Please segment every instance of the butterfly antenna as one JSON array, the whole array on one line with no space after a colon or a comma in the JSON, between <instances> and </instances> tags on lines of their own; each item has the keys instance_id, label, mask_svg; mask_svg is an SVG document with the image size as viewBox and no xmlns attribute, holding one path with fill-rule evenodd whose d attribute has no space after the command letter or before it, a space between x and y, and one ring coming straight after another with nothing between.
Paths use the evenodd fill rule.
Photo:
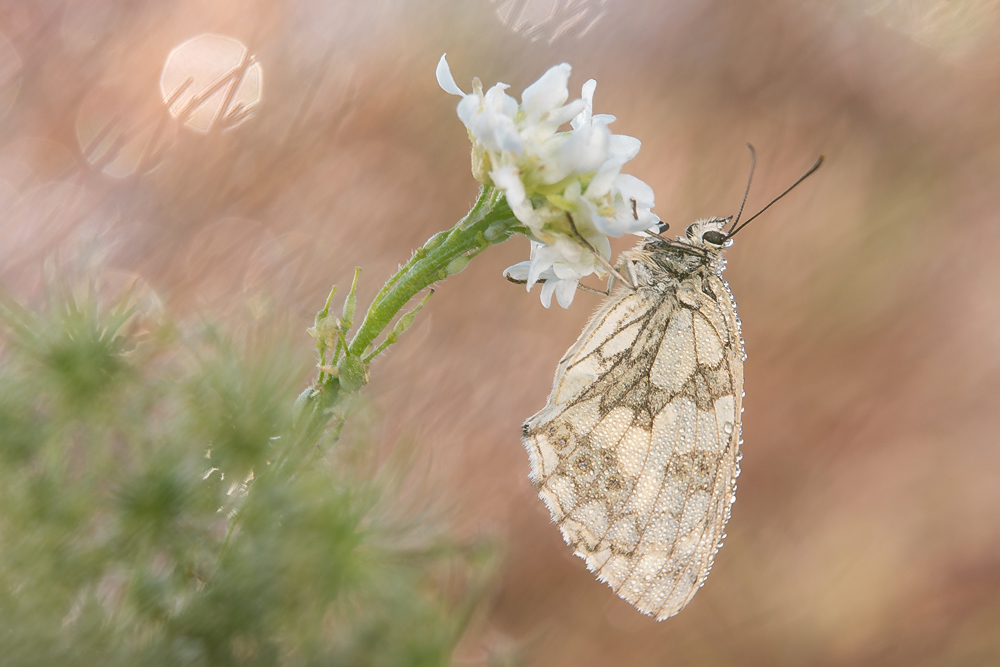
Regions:
<instances>
[{"instance_id":1,"label":"butterfly antenna","mask_svg":"<svg viewBox=\"0 0 1000 667\"><path fill-rule=\"evenodd\" d=\"M744 196L734 222L732 224L732 228L735 228L738 223L748 197L756 162L756 153L752 144L747 143L751 158L751 164ZM728 234L731 236L734 232L730 231Z\"/></svg>"},{"instance_id":2,"label":"butterfly antenna","mask_svg":"<svg viewBox=\"0 0 1000 667\"><path fill-rule=\"evenodd\" d=\"M821 166L825 158L822 154L813 166L790 186L783 192L776 197L759 211L727 234L727 239L731 238L744 227L759 216L771 206L786 195Z\"/></svg>"}]
</instances>

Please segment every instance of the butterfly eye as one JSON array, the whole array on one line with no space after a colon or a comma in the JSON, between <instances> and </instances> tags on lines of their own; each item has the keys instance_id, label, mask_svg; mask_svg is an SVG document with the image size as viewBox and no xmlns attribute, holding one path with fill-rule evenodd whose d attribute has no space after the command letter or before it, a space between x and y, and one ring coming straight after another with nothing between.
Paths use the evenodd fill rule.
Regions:
<instances>
[{"instance_id":1,"label":"butterfly eye","mask_svg":"<svg viewBox=\"0 0 1000 667\"><path fill-rule=\"evenodd\" d=\"M709 230L702 235L702 239L706 242L715 245L721 246L725 243L727 236L719 231Z\"/></svg>"},{"instance_id":2,"label":"butterfly eye","mask_svg":"<svg viewBox=\"0 0 1000 667\"><path fill-rule=\"evenodd\" d=\"M662 234L669 230L669 224L664 221L660 221L657 226L657 233Z\"/></svg>"}]
</instances>

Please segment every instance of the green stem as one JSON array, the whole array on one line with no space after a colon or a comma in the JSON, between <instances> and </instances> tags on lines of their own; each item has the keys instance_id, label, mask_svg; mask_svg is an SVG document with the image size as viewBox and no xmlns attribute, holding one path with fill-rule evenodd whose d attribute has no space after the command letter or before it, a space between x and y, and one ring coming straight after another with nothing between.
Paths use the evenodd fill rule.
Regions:
<instances>
[{"instance_id":1,"label":"green stem","mask_svg":"<svg viewBox=\"0 0 1000 667\"><path fill-rule=\"evenodd\" d=\"M471 211L450 230L435 235L390 279L369 308L363 321L349 345L350 354L360 357L413 296L434 283L463 268L465 264L462 259L477 254L487 247L503 242L518 230L519 224L503 198L492 188L483 188Z\"/></svg>"},{"instance_id":2,"label":"green stem","mask_svg":"<svg viewBox=\"0 0 1000 667\"><path fill-rule=\"evenodd\" d=\"M449 235L450 231L441 231L430 238L421 249L415 251L408 262L388 280L373 300L370 310L378 305L382 299L400 279L410 271L416 263L426 258L428 254L428 248L437 247ZM483 207L492 207L498 201L500 192L492 188L482 187L476 201L468 214L458 224L459 226L464 222L474 218L482 213Z\"/></svg>"}]
</instances>

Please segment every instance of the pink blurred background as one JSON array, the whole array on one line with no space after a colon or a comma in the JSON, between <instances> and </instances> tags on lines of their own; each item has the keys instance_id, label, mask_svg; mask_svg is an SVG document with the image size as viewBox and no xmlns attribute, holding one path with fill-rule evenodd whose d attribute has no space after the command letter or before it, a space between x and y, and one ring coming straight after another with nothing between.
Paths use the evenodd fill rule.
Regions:
<instances>
[{"instance_id":1,"label":"pink blurred background","mask_svg":"<svg viewBox=\"0 0 1000 667\"><path fill-rule=\"evenodd\" d=\"M454 656L460 665L1000 665L1000 262L1000 6L987 0L679 1L313 1L1 0L0 10L0 282L21 300L34 301L55 272L82 269L115 283L137 280L172 317L223 319L235 327L269 318L291 323L307 356L312 342L304 333L333 283L347 287L354 265L363 267L358 300L363 304L425 238L461 217L475 197L466 133L433 76L436 61L446 51L458 84L468 90L472 76L510 83L515 96L553 64L571 62L573 96L588 77L598 79L595 111L617 115L613 130L641 138L644 148L627 169L657 191L657 212L678 233L694 218L734 214L744 191L750 141L760 157L748 209L758 209L825 153L825 167L737 237L726 274L738 299L747 346L743 473L726 543L706 585L682 614L661 623L642 616L592 577L564 544L527 480L528 461L519 441L520 423L544 404L557 362L600 299L580 292L570 311L542 309L537 296L502 280L501 269L527 257L528 242L520 238L490 250L443 284L402 341L373 365L369 397L380 442L410 441L421 490L463 536L492 535L504 550L497 581ZM206 101L239 117L208 116L199 132L168 116L159 85L171 50L206 32L234 39L187 58L235 67L245 47L247 75L230 100Z\"/></svg>"}]
</instances>

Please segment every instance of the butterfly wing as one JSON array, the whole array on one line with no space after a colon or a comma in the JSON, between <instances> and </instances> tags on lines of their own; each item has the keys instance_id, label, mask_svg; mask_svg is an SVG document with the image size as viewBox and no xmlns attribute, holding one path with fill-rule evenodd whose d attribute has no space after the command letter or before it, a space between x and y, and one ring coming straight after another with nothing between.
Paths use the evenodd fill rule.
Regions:
<instances>
[{"instance_id":1,"label":"butterfly wing","mask_svg":"<svg viewBox=\"0 0 1000 667\"><path fill-rule=\"evenodd\" d=\"M663 619L676 613L691 599L707 575L720 542L734 495L742 400L743 354L734 305L725 282L714 275L618 292L604 304L560 362L547 405L525 424L523 441L531 460L531 478L566 540L600 578L641 611Z\"/></svg>"}]
</instances>

